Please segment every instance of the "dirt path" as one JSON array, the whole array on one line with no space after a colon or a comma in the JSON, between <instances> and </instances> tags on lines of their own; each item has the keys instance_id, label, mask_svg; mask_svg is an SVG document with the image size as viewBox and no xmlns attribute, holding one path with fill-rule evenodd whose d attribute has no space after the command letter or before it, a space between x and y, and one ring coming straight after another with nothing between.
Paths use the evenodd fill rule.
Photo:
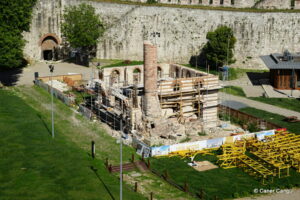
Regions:
<instances>
[{"instance_id":1,"label":"dirt path","mask_svg":"<svg viewBox=\"0 0 300 200\"><path fill-rule=\"evenodd\" d=\"M0 75L0 81L9 86L16 85L33 85L34 75L35 72L38 72L40 77L45 76L49 76L50 74L49 69L48 67L50 63L42 62L41 63L37 63L31 66L26 67L22 69L17 69L9 71L1 72ZM83 78L86 79L90 79L92 72L92 68L73 64L74 63L56 63L52 65L56 66L55 67L53 75L59 75L71 73L79 73L83 74Z\"/></svg>"},{"instance_id":2,"label":"dirt path","mask_svg":"<svg viewBox=\"0 0 300 200\"><path fill-rule=\"evenodd\" d=\"M220 92L220 98L225 100L228 102L223 104L226 106L228 106L233 108L234 109L239 109L242 107L251 107L269 112L276 114L277 114L288 117L289 116L298 116L296 117L300 118L300 113L290 110L267 104L249 99L242 97L232 95L223 93ZM230 101L234 102L238 102L236 103L230 103Z\"/></svg>"}]
</instances>

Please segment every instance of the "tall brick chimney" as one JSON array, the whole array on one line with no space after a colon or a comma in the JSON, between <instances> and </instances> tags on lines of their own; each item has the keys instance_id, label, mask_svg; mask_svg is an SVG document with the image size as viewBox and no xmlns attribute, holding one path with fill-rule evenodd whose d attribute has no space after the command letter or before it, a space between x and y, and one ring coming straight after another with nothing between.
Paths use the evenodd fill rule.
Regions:
<instances>
[{"instance_id":1,"label":"tall brick chimney","mask_svg":"<svg viewBox=\"0 0 300 200\"><path fill-rule=\"evenodd\" d=\"M145 41L144 44L144 93L145 91L144 97L144 101L143 110L146 116L152 117L156 117L161 116L161 111L157 93L157 49L154 45L147 41Z\"/></svg>"}]
</instances>

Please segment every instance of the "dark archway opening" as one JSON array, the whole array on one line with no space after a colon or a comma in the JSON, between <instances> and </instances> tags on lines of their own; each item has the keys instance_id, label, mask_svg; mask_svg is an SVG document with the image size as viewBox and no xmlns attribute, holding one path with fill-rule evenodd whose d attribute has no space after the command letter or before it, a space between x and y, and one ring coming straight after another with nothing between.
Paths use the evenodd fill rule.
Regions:
<instances>
[{"instance_id":1,"label":"dark archway opening","mask_svg":"<svg viewBox=\"0 0 300 200\"><path fill-rule=\"evenodd\" d=\"M46 60L52 60L53 58L53 54L52 50L44 50L43 53L43 59Z\"/></svg>"},{"instance_id":2,"label":"dark archway opening","mask_svg":"<svg viewBox=\"0 0 300 200\"><path fill-rule=\"evenodd\" d=\"M57 60L59 56L59 43L58 39L54 36L47 34L41 40L41 44L42 56L41 54L42 59L47 60Z\"/></svg>"}]
</instances>

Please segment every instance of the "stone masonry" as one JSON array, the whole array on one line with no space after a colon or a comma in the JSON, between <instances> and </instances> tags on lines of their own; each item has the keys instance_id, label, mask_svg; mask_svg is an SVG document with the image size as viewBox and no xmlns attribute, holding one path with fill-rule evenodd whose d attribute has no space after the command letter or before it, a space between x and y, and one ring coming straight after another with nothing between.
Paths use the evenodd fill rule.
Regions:
<instances>
[{"instance_id":1,"label":"stone masonry","mask_svg":"<svg viewBox=\"0 0 300 200\"><path fill-rule=\"evenodd\" d=\"M262 0L264 1L260 1L256 6L256 8L271 9L291 9L291 1L287 0Z\"/></svg>"},{"instance_id":2,"label":"stone masonry","mask_svg":"<svg viewBox=\"0 0 300 200\"><path fill-rule=\"evenodd\" d=\"M158 46L158 62L165 62L188 63L192 55L197 55L206 43L206 34L221 25L226 25L232 28L237 41L234 52L237 63L232 66L252 68L263 68L264 66L259 56L277 52L283 52L284 48L294 52L300 51L300 46L295 44L300 43L300 13L266 12L262 13L221 11L196 9L162 7L150 6L142 6L96 2L90 2L91 5L95 7L96 11L101 17L103 21L108 28L98 45L97 57L105 59L118 59L143 60L143 41L149 40ZM23 34L27 42L23 52L27 58L37 60L41 59L41 48L39 41L45 34L54 33L61 39L60 23L64 8L70 5L75 5L88 1L76 0L55 0L51 1L45 0L39 0L34 10L33 15L30 32ZM160 37L154 33L158 32Z\"/></svg>"}]
</instances>

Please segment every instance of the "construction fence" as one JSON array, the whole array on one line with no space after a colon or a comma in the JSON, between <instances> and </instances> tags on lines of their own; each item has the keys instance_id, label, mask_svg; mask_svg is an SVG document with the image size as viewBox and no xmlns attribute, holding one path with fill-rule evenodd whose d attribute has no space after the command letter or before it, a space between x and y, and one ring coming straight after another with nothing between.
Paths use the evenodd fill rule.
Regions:
<instances>
[{"instance_id":1,"label":"construction fence","mask_svg":"<svg viewBox=\"0 0 300 200\"><path fill-rule=\"evenodd\" d=\"M276 129L283 128L278 125L264 120L254 116L248 114L238 110L233 109L229 107L221 105L219 105L218 108L220 114L226 114L233 118L235 118L239 120L258 125L258 126L263 124L265 129L267 130L272 129Z\"/></svg>"},{"instance_id":2,"label":"construction fence","mask_svg":"<svg viewBox=\"0 0 300 200\"><path fill-rule=\"evenodd\" d=\"M197 151L206 149L217 148L222 146L223 144L228 143L233 143L236 141L244 139L255 138L259 141L264 140L265 136L275 135L275 130L270 130L266 131L263 131L255 133L244 134L242 135L230 136L217 138L192 142L182 143L171 145L166 145L158 147L152 147L151 150L151 156L164 156L168 155L173 152L188 150Z\"/></svg>"},{"instance_id":3,"label":"construction fence","mask_svg":"<svg viewBox=\"0 0 300 200\"><path fill-rule=\"evenodd\" d=\"M59 99L67 105L69 106L74 105L74 99L71 98L67 96L67 95L60 91L54 88L53 89L53 96L57 98L58 99ZM35 85L36 85L44 89L50 93L51 93L51 86L45 83L41 80L35 80Z\"/></svg>"}]
</instances>

